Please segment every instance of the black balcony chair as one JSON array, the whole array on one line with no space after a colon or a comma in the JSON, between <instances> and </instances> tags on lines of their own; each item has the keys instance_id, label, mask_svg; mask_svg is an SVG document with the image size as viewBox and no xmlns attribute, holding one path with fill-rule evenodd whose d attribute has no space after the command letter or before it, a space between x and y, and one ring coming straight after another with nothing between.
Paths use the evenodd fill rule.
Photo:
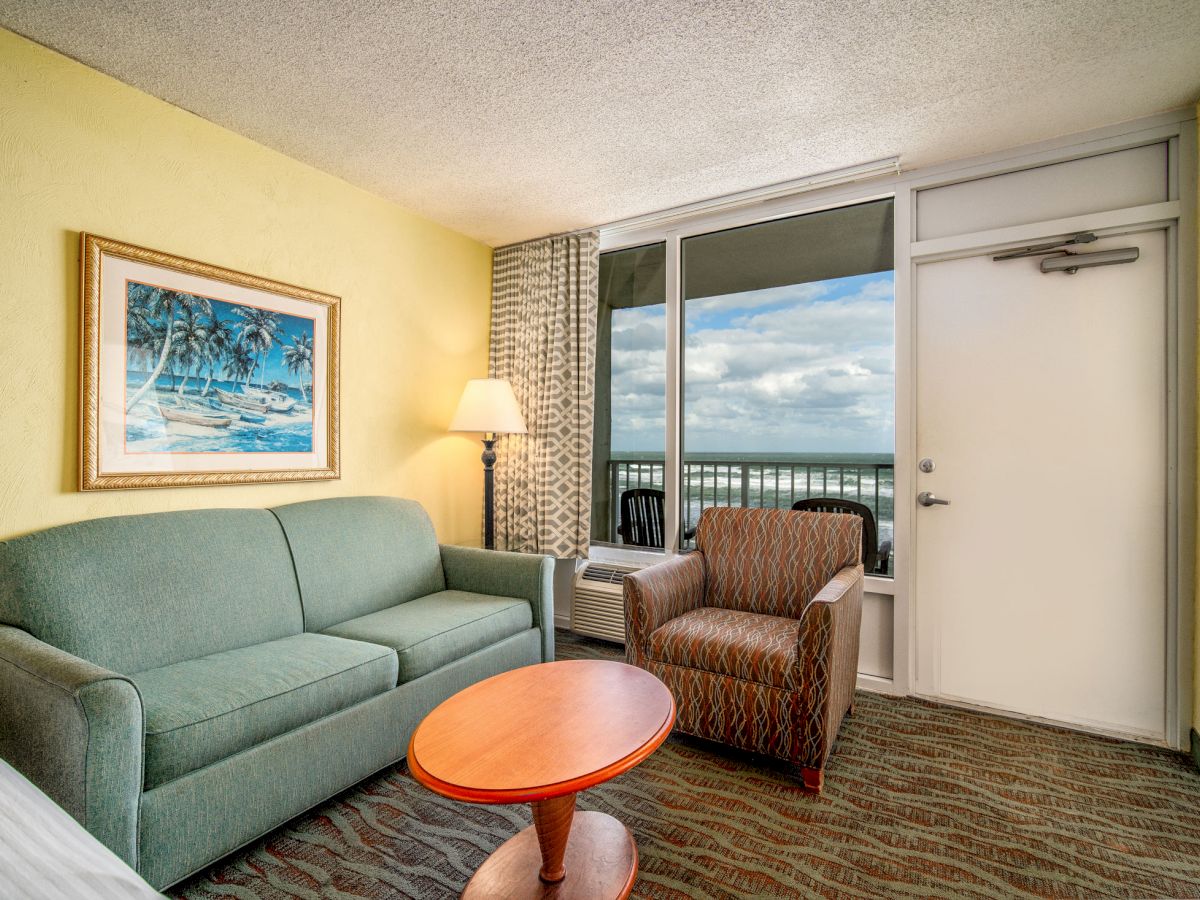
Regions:
<instances>
[{"instance_id":1,"label":"black balcony chair","mask_svg":"<svg viewBox=\"0 0 1200 900\"><path fill-rule=\"evenodd\" d=\"M860 516L864 521L862 532L863 560L865 573L887 575L892 545L891 541L885 541L882 545L878 545L877 526L871 509L862 503L839 498L820 497L796 501L792 506L793 510L852 514Z\"/></svg>"},{"instance_id":2,"label":"black balcony chair","mask_svg":"<svg viewBox=\"0 0 1200 900\"><path fill-rule=\"evenodd\" d=\"M623 491L620 498L620 517L619 534L624 545L657 548L664 548L665 492L649 488L637 488ZM689 540L695 535L695 527L684 531L684 538Z\"/></svg>"}]
</instances>

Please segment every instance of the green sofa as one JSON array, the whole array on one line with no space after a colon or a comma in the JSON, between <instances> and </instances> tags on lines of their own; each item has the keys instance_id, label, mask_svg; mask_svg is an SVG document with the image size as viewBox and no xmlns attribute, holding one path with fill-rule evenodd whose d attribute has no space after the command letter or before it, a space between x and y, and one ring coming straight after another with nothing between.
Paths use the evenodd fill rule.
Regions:
<instances>
[{"instance_id":1,"label":"green sofa","mask_svg":"<svg viewBox=\"0 0 1200 900\"><path fill-rule=\"evenodd\" d=\"M221 509L106 518L59 527L0 543L0 754L156 887L163 889L404 756L411 733L424 715L449 696L481 678L553 658L552 567L550 558L439 545L426 512L414 501L365 497L311 501L267 510Z\"/></svg>"}]
</instances>

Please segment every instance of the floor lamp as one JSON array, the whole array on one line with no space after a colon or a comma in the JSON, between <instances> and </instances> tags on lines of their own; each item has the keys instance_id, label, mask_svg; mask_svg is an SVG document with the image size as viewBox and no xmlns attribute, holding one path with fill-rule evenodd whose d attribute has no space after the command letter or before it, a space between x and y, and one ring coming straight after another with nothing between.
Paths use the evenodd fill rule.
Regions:
<instances>
[{"instance_id":1,"label":"floor lamp","mask_svg":"<svg viewBox=\"0 0 1200 900\"><path fill-rule=\"evenodd\" d=\"M524 434L528 431L522 414L508 380L487 378L470 380L467 384L449 429L455 432L482 432L484 449L481 457L484 467L484 500L485 512L484 543L485 549L495 549L493 506L494 495L493 466L496 460L495 445L497 433Z\"/></svg>"}]
</instances>

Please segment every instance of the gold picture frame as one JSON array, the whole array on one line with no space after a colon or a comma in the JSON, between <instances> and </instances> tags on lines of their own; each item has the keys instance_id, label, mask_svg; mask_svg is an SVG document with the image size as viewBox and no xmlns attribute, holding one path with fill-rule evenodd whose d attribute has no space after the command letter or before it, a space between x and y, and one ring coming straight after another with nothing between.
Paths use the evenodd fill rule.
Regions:
<instances>
[{"instance_id":1,"label":"gold picture frame","mask_svg":"<svg viewBox=\"0 0 1200 900\"><path fill-rule=\"evenodd\" d=\"M81 236L80 491L329 480L340 478L340 297L83 232Z\"/></svg>"}]
</instances>

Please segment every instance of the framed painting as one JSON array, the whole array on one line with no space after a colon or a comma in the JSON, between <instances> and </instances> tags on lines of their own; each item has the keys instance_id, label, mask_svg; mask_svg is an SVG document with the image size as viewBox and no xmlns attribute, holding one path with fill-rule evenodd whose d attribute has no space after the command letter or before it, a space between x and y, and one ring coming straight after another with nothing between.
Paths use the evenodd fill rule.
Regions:
<instances>
[{"instance_id":1,"label":"framed painting","mask_svg":"<svg viewBox=\"0 0 1200 900\"><path fill-rule=\"evenodd\" d=\"M81 265L82 296L80 489L95 490L335 479L339 477L339 298L93 235L83 233Z\"/></svg>"}]
</instances>

